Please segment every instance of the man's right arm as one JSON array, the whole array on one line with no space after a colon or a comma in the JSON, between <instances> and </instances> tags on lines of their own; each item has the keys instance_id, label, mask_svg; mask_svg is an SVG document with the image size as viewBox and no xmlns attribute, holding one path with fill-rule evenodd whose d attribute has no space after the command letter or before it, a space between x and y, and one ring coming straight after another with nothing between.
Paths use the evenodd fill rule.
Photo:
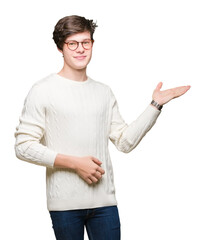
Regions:
<instances>
[{"instance_id":1,"label":"man's right arm","mask_svg":"<svg viewBox=\"0 0 205 240\"><path fill-rule=\"evenodd\" d=\"M19 124L16 128L14 135L16 137L16 141L14 146L16 155L16 157L22 160L35 164L52 168L57 167L64 168L68 168L73 170L89 184L96 182L100 179L102 174L104 174L104 170L100 167L101 163L99 160L91 156L81 157L64 155L57 152L40 143L40 141L43 136L45 129L45 110L42 97L44 94L40 91L38 87L33 86L29 92L24 102L24 106L21 115L19 119Z\"/></svg>"},{"instance_id":2,"label":"man's right arm","mask_svg":"<svg viewBox=\"0 0 205 240\"><path fill-rule=\"evenodd\" d=\"M16 155L16 157L22 160L35 164L52 168L57 154L57 152L40 143L40 142L43 137L45 130L45 116L46 112L45 105L45 94L43 89L36 84L34 84L28 93L24 101L24 105L21 114L19 118L19 123L14 134L16 139L14 147Z\"/></svg>"}]
</instances>

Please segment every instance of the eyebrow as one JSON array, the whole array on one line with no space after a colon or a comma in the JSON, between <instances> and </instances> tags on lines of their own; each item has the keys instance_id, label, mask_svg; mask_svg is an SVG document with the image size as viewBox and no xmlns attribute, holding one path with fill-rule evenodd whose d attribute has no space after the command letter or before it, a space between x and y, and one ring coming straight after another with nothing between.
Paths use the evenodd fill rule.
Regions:
<instances>
[{"instance_id":1,"label":"eyebrow","mask_svg":"<svg viewBox=\"0 0 205 240\"><path fill-rule=\"evenodd\" d=\"M82 41L88 40L92 40L89 38L85 38L87 39L83 39ZM70 41L76 41L78 40L70 39L72 40L67 40Z\"/></svg>"}]
</instances>

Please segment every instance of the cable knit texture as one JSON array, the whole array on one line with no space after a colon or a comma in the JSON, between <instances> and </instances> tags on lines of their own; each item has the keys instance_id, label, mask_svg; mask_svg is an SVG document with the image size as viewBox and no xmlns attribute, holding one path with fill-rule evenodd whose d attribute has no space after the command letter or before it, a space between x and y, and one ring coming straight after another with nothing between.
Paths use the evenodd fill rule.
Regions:
<instances>
[{"instance_id":1,"label":"cable knit texture","mask_svg":"<svg viewBox=\"0 0 205 240\"><path fill-rule=\"evenodd\" d=\"M17 158L32 163L46 167L47 203L48 210L66 210L92 208L106 206L117 205L115 194L114 178L112 165L108 147L109 138L119 151L127 153L133 150L155 123L160 111L149 104L145 110L139 117L128 125L123 119L119 111L116 99L110 87L106 84L99 82L88 77L86 81L80 82L66 78L54 73L34 83L27 95L25 99L23 109L14 135L16 139L14 147ZM99 159L102 163L102 167L106 172L97 183L90 185L77 175L74 171L63 168L55 168L54 163L57 153L76 156L86 156L90 155Z\"/></svg>"}]
</instances>

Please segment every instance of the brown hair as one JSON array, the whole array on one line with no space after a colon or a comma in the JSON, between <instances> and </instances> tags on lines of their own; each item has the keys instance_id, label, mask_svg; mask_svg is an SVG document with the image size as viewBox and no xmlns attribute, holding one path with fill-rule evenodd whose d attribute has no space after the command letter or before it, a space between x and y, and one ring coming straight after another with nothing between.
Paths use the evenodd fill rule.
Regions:
<instances>
[{"instance_id":1,"label":"brown hair","mask_svg":"<svg viewBox=\"0 0 205 240\"><path fill-rule=\"evenodd\" d=\"M67 16L59 20L55 26L53 34L53 39L58 48L58 49L62 50L65 39L73 34L80 33L80 32L89 31L90 33L91 39L94 40L93 37L94 32L96 27L97 27L97 24L93 22L93 20L86 19L85 17L74 15L70 15L72 16Z\"/></svg>"}]
</instances>

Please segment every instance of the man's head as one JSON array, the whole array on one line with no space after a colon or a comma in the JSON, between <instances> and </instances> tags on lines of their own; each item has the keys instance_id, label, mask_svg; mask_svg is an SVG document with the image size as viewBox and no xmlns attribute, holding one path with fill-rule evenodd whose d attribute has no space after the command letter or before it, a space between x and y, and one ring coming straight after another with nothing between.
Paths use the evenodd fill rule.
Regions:
<instances>
[{"instance_id":1,"label":"man's head","mask_svg":"<svg viewBox=\"0 0 205 240\"><path fill-rule=\"evenodd\" d=\"M97 27L96 23L93 22L93 20L86 19L85 17L74 15L70 16L67 16L59 20L56 25L53 34L53 39L57 46L59 50L63 50L63 46L66 39L70 36L77 33L88 32L90 33L90 37L93 41L93 35L96 27Z\"/></svg>"},{"instance_id":2,"label":"man's head","mask_svg":"<svg viewBox=\"0 0 205 240\"><path fill-rule=\"evenodd\" d=\"M53 38L56 44L59 51L63 54L64 60L64 68L69 69L86 69L87 66L91 59L92 55L93 36L95 29L98 26L91 20L86 19L83 17L75 15L71 15L73 16L68 16L63 18L58 21L55 27L53 34Z\"/></svg>"}]
</instances>

